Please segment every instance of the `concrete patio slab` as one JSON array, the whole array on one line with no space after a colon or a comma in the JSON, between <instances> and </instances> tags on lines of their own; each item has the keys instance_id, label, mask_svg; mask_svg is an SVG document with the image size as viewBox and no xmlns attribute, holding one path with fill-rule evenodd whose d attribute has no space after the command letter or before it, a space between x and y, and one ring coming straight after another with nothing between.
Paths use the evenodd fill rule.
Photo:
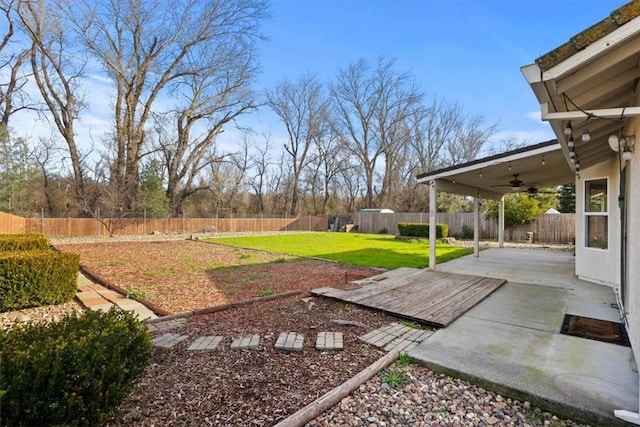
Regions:
<instances>
[{"instance_id":1,"label":"concrete patio slab","mask_svg":"<svg viewBox=\"0 0 640 427\"><path fill-rule=\"evenodd\" d=\"M488 275L492 277L509 277L510 281L446 328L438 330L429 339L408 353L411 357L437 371L464 378L509 396L530 401L542 407L578 420L599 425L623 424L612 415L615 409L638 410L638 374L635 368L631 348L623 346L559 334L565 314L572 314L606 320L620 322L611 288L577 280L573 274L573 258L570 253L553 251L510 249L492 249L481 252L480 257L465 257L436 267L442 270Z\"/></svg>"}]
</instances>

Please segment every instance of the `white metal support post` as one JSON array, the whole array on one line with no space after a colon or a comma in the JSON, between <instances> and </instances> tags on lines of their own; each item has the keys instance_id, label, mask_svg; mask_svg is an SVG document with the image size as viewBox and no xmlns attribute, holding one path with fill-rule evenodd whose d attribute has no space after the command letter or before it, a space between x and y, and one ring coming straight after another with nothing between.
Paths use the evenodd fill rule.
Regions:
<instances>
[{"instance_id":1,"label":"white metal support post","mask_svg":"<svg viewBox=\"0 0 640 427\"><path fill-rule=\"evenodd\" d=\"M435 270L436 266L436 206L437 200L436 195L437 189L435 180L431 180L429 183L429 270Z\"/></svg>"},{"instance_id":2,"label":"white metal support post","mask_svg":"<svg viewBox=\"0 0 640 427\"><path fill-rule=\"evenodd\" d=\"M504 196L500 199L499 203L498 232L498 238L499 248L503 248L504 246L504 210Z\"/></svg>"},{"instance_id":3,"label":"white metal support post","mask_svg":"<svg viewBox=\"0 0 640 427\"><path fill-rule=\"evenodd\" d=\"M477 195L474 199L474 242L473 246L474 250L474 256L477 257L479 256L479 229L480 225L479 202L479 198Z\"/></svg>"}]
</instances>

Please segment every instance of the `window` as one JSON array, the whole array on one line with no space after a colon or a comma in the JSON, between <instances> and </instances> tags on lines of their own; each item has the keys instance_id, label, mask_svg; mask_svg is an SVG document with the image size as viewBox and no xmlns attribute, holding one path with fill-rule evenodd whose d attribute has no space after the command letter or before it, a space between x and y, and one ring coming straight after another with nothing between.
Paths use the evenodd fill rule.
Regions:
<instances>
[{"instance_id":1,"label":"window","mask_svg":"<svg viewBox=\"0 0 640 427\"><path fill-rule=\"evenodd\" d=\"M586 247L608 249L608 184L607 179L598 179L594 180L585 180L585 210Z\"/></svg>"}]
</instances>

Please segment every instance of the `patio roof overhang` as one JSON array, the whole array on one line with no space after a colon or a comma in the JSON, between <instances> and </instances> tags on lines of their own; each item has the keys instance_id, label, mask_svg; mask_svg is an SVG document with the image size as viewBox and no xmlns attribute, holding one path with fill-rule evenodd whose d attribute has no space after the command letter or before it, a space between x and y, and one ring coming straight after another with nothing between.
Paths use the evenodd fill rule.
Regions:
<instances>
[{"instance_id":1,"label":"patio roof overhang","mask_svg":"<svg viewBox=\"0 0 640 427\"><path fill-rule=\"evenodd\" d=\"M610 16L577 35L568 42L537 59L535 63L521 68L541 106L541 118L549 122L559 142L569 167L576 170L570 157L569 136L564 134L564 127L571 121L575 153L579 168L583 169L611 159L615 154L609 146L608 140L611 135L625 134L624 128L629 118L640 115L640 106L636 105L636 99L640 85L640 2L633 1L612 12ZM582 142L583 128L589 129L590 141Z\"/></svg>"},{"instance_id":2,"label":"patio roof overhang","mask_svg":"<svg viewBox=\"0 0 640 427\"><path fill-rule=\"evenodd\" d=\"M488 157L418 175L417 182L425 184L436 180L438 190L456 194L468 195L485 199L499 200L506 194L521 191L527 191L530 187L539 188L550 187L574 182L574 172L569 168L562 151L561 147L556 140L549 141ZM516 175L522 183L518 189L514 189L510 183Z\"/></svg>"}]
</instances>

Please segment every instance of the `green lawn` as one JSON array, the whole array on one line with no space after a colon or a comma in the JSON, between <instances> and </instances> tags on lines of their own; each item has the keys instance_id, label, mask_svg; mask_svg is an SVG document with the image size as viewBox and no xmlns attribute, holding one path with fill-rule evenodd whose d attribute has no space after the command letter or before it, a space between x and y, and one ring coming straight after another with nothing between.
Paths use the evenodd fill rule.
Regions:
<instances>
[{"instance_id":1,"label":"green lawn","mask_svg":"<svg viewBox=\"0 0 640 427\"><path fill-rule=\"evenodd\" d=\"M423 239L401 240L397 239L393 236L369 234L317 232L276 235L210 238L204 240L214 243L261 250L298 256L315 257L361 266L391 269L402 267L427 268L429 263L429 249L428 240ZM457 246L438 243L436 250L437 262L442 263L472 253L472 249Z\"/></svg>"}]
</instances>

